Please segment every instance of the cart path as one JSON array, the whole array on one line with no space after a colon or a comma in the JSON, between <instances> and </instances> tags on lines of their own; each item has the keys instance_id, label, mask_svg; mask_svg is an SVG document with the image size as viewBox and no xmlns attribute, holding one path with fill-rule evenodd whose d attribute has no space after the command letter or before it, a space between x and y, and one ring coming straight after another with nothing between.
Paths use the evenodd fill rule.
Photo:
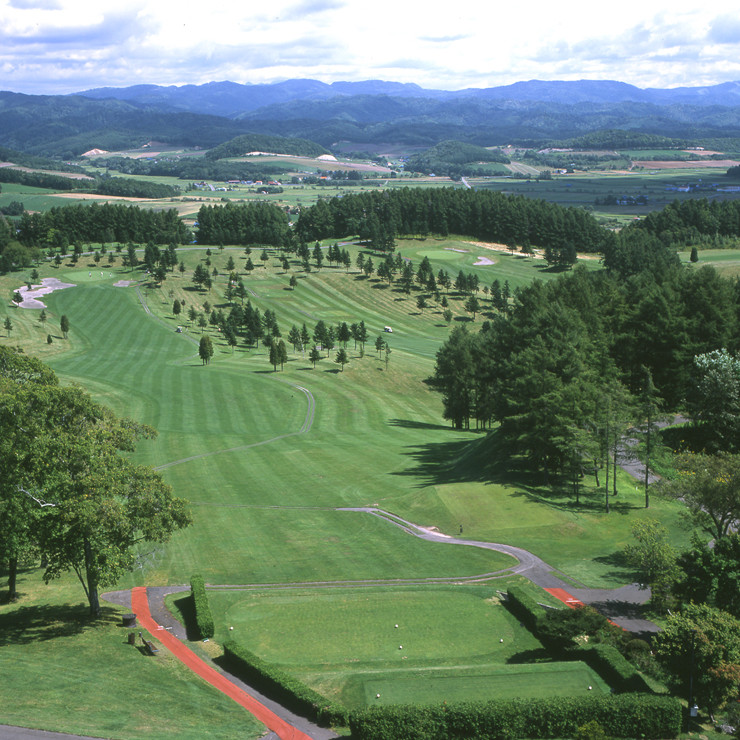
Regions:
<instances>
[{"instance_id":1,"label":"cart path","mask_svg":"<svg viewBox=\"0 0 740 740\"><path fill-rule=\"evenodd\" d=\"M177 638L155 622L150 613L146 587L136 587L131 590L131 607L144 629L148 630L156 640L169 650L172 655L210 684L242 706L267 727L281 740L313 740L310 736L288 723L193 653L190 649Z\"/></svg>"},{"instance_id":2,"label":"cart path","mask_svg":"<svg viewBox=\"0 0 740 740\"><path fill-rule=\"evenodd\" d=\"M406 579L323 581L267 584L208 585L209 590L246 590L360 588L403 585L480 583L517 574L555 595L567 604L581 602L592 605L616 624L633 633L642 635L658 631L658 626L642 618L641 609L650 592L632 584L616 589L590 589L583 586L575 588L564 580L567 576L527 550L506 544L486 542L451 536L416 524L376 507L327 507L327 509L375 516L411 535L427 541L481 548L509 554L518 562L507 569L473 576ZM135 589L101 594L105 600L130 608L142 625L176 657L210 683L242 705L275 733L274 737L296 740L325 740L338 737L329 730L325 730L290 712L232 675L220 673L196 656L183 642L187 637L184 626L171 615L164 602L168 594L190 591L188 586L166 586ZM296 729L295 724L303 726L303 730Z\"/></svg>"},{"instance_id":3,"label":"cart path","mask_svg":"<svg viewBox=\"0 0 740 740\"><path fill-rule=\"evenodd\" d=\"M651 593L634 583L615 589L593 589L579 583L527 550L506 544L480 541L445 534L416 524L376 507L328 507L328 510L352 512L375 516L415 537L432 542L481 548L508 554L518 562L502 570L470 576L424 577L404 579L380 579L238 584L224 585L209 584L208 588L214 590L264 590L355 588L382 586L481 583L519 574L545 590L555 590L565 594L569 599L589 604L623 628L636 634L654 633L660 630L655 624L643 618L641 609ZM184 586L149 588L151 598L163 601L168 593L189 590ZM104 595L105 599L125 604L128 591Z\"/></svg>"}]
</instances>

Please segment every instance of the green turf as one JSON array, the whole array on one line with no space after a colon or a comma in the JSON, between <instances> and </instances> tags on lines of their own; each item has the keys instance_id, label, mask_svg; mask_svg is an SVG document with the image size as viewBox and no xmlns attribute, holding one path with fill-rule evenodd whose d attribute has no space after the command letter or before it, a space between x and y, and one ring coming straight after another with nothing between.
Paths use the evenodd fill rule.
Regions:
<instances>
[{"instance_id":1,"label":"green turf","mask_svg":"<svg viewBox=\"0 0 740 740\"><path fill-rule=\"evenodd\" d=\"M414 704L517 699L522 698L545 698L600 694L609 694L610 688L589 666L581 662L568 662L525 665L510 665L498 667L494 672L486 672L482 669L439 670L431 674L422 670L413 671L411 675L392 675L381 679L359 673L366 706L390 704Z\"/></svg>"},{"instance_id":2,"label":"green turf","mask_svg":"<svg viewBox=\"0 0 740 740\"><path fill-rule=\"evenodd\" d=\"M103 619L90 625L79 599L79 584L72 576L45 587L36 573L21 575L18 586L23 598L17 605L0 604L0 694L3 698L0 721L5 724L127 740L158 738L258 738L265 728L244 709L194 675L164 649L155 657L146 655L141 648L127 644L128 630L121 627L121 616L127 609L105 605Z\"/></svg>"},{"instance_id":3,"label":"green turf","mask_svg":"<svg viewBox=\"0 0 740 740\"><path fill-rule=\"evenodd\" d=\"M608 685L582 663L524 665L521 661L543 647L500 603L495 586L428 585L411 587L304 590L298 589L248 592L209 590L209 599L217 626L216 640L231 637L266 659L296 673L316 689L352 707L381 703L404 703L466 700L500 697L537 697L586 693L590 684L594 690L608 692ZM451 615L449 619L440 619L441 614Z\"/></svg>"},{"instance_id":4,"label":"green turf","mask_svg":"<svg viewBox=\"0 0 740 740\"><path fill-rule=\"evenodd\" d=\"M210 293L194 290L189 276L205 249L178 249L187 273L169 273L162 288L113 287L119 279L147 279L140 271L98 266L85 256L74 268L66 258L61 268L40 265L41 277L53 276L77 286L47 296L47 324L38 322L40 312L2 305L0 315L13 318L12 335L0 340L46 358L64 382L77 381L116 412L156 426L159 438L141 444L134 459L157 466L178 495L190 500L195 523L166 545L142 547L138 569L119 586L183 584L197 571L212 583L268 584L282 582L458 578L509 568L509 558L476 548L424 542L367 513L336 511L339 507L378 506L414 522L456 536L463 525L465 537L526 546L573 579L594 586L618 586L633 579L617 558L635 518L649 515L662 519L679 547L688 537L678 526L678 505L656 500L646 513L632 484L623 479L617 505L610 516L603 515L592 482L585 482L582 504L575 506L569 494L509 475L492 472L487 462L496 457L495 443L475 431L454 431L442 419L441 399L422 382L433 372L435 353L449 331L438 305L419 312L415 299L378 280L329 266L306 275L293 260L290 272L300 276L294 291L274 256L245 279L253 305L275 311L284 337L292 324L365 320L370 337L364 353L349 343L350 362L341 373L331 356L313 368L304 356L291 350L284 371L274 372L263 347L231 349L210 326L216 350L212 363L204 367L196 355L200 330L170 312L175 297L202 311L205 300L228 312L224 297L226 260L231 255L243 269L244 249L213 250L211 262L220 272ZM488 250L462 239L401 241L400 253L418 263L427 253L435 269L475 271L483 282L508 279L513 288L536 277L553 278L540 261ZM104 682L94 661L73 662L83 680L101 683L101 694L92 701L107 704L110 716L130 716L137 699ZM11 697L20 706L32 700L34 679L52 680L56 664L40 646L26 649L25 685ZM460 608L458 597L433 594L426 606L414 595L412 611L429 612L448 633ZM429 650L443 639L431 631L423 646L408 644L415 661L438 666L456 655L471 655L450 633L451 647L440 657ZM364 694L364 680L351 684L355 664L335 655L335 678L321 677L355 702ZM99 650L107 670L119 665L117 652L107 652L105 630L93 630L80 656ZM449 295L455 322L477 326L491 309L487 304L473 325L462 306L462 297ZM7 297L31 276L29 270L0 277L0 288ZM304 619L295 609L281 618L281 635L290 634ZM60 716L59 728L75 730L74 717L61 714L58 700L43 717ZM393 347L388 367L373 347L380 334ZM168 716L176 716L184 702L161 695ZM334 610L318 606L314 622L331 622ZM67 314L71 327L68 340L60 337L59 317ZM1 721L21 721L8 707L0 712ZM64 596L82 603L82 589L66 591ZM74 651L76 637L62 651L65 662ZM493 258L495 265L475 266L478 256ZM12 662L17 654L7 644L0 652ZM317 640L316 652L335 649ZM384 325L393 325L393 334L383 334ZM88 697L75 689L76 702ZM413 680L403 691L415 693Z\"/></svg>"}]
</instances>

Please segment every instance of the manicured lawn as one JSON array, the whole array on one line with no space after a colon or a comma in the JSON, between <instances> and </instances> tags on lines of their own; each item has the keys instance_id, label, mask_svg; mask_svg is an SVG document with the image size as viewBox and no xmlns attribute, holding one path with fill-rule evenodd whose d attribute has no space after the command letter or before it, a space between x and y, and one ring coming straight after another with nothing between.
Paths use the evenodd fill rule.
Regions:
<instances>
[{"instance_id":1,"label":"manicured lawn","mask_svg":"<svg viewBox=\"0 0 740 740\"><path fill-rule=\"evenodd\" d=\"M413 671L412 675L402 675L379 678L360 673L351 684L361 681L365 705L384 704L416 704L449 702L484 701L492 699L543 698L609 693L609 687L588 665L580 662L522 665L503 665L487 673L482 668L474 669L468 668L427 672L423 670Z\"/></svg>"},{"instance_id":2,"label":"manicured lawn","mask_svg":"<svg viewBox=\"0 0 740 740\"><path fill-rule=\"evenodd\" d=\"M216 640L232 637L264 658L296 673L318 690L353 707L377 703L430 702L446 700L551 696L587 692L590 684L595 690L608 692L608 686L583 663L524 665L519 658L543 647L499 602L496 587L506 588L506 583L482 586L436 585L409 587L268 591L246 592L209 590L209 599L217 624Z\"/></svg>"},{"instance_id":3,"label":"manicured lawn","mask_svg":"<svg viewBox=\"0 0 740 740\"><path fill-rule=\"evenodd\" d=\"M128 630L121 627L121 614L128 610L107 605L99 622L91 624L80 601L79 583L70 576L49 586L44 585L37 574L28 574L19 580L22 600L14 605L0 604L0 694L3 698L0 721L6 724L126 740L158 738L258 738L265 728L245 710L197 677L163 649L154 657L145 655L140 648L127 643Z\"/></svg>"},{"instance_id":4,"label":"manicured lawn","mask_svg":"<svg viewBox=\"0 0 740 740\"><path fill-rule=\"evenodd\" d=\"M216 347L212 363L203 367L196 353L201 331L186 318L190 305L202 312L206 301L227 313L225 263L231 255L242 270L246 256L243 249L212 250L211 263L219 271L210 294L194 290L189 277L206 250L181 248L186 273L169 273L162 289L141 289L147 314L134 287L113 287L119 279L145 280L145 274L82 258L76 267L40 265L39 275L77 284L47 296L46 325L38 321L40 312L1 305L0 320L11 315L14 330L0 341L46 359L64 382L77 382L118 413L155 426L160 436L139 446L134 459L158 467L178 495L190 500L195 524L165 545L141 547L139 568L118 586L184 584L195 571L217 584L257 584L378 579L460 578L508 568L512 561L505 556L474 548L424 542L369 514L335 510L342 507L375 506L451 535L500 542L526 547L589 586L616 586L631 580L616 556L636 518L651 515L666 523L677 547L688 537L678 526L678 507L656 499L646 512L632 483L623 480L616 509L606 517L588 479L579 506L570 495L517 475L492 472L497 446L482 433L452 430L442 419L441 399L423 381L433 373L435 353L450 331L436 303L420 313L415 298L388 284L331 266L305 275L294 260L290 270L300 278L294 291L273 255L264 268L255 249L251 258L260 265L245 280L253 306L275 311L284 339L292 325L365 321L370 335L364 350L349 343L350 362L341 373L332 353L315 367L291 346L284 370L274 372L264 348L228 347L219 332L207 327ZM464 587L284 592L301 607L277 608L273 590L263 596L242 592L233 597L254 605L221 609L271 659L283 662L317 686L359 706L367 695L419 697L418 677L406 668L444 668L438 693L452 696L470 675L482 693L503 691L500 676L489 665L511 648L524 652L529 637L499 608L487 603L496 581L483 598ZM46 687L38 721L51 728L128 737L165 725L187 738L194 706L199 715L192 737L217 737L213 712L224 706L209 694L190 695L199 681L161 656L148 661L121 644L121 631L111 623L18 645L9 637L0 649L3 664L23 665L23 682L0 677L5 704L0 721L29 724L29 707L40 699L36 686ZM417 265L426 254L436 269L476 271L483 284L509 279L512 288L535 277L552 278L539 261L491 251L452 239L402 242L399 251ZM83 592L74 582L64 580L23 598L18 607L1 607L7 634L22 608L82 603ZM457 295L448 296L455 321L477 330L489 307L472 323ZM7 297L30 278L30 270L0 277L0 291ZM93 722L66 707L62 667L69 665L68 705L90 704ZM423 640L386 638L387 623L424 635ZM373 348L378 335L393 348L387 363ZM70 338L62 339L58 322L63 313L70 318ZM344 624L349 632L340 639L321 635ZM405 674L394 689L367 681L391 682L397 670ZM172 315L173 299L186 301L186 314ZM475 266L478 256L490 256L495 265ZM532 695L548 695L547 682L545 678ZM260 630L247 629L253 614L259 616ZM224 737L240 733L226 719ZM297 647L306 643L313 653L302 657ZM159 677L165 669L183 683ZM358 594L373 595L360 609ZM506 634L503 649L494 637Z\"/></svg>"}]
</instances>

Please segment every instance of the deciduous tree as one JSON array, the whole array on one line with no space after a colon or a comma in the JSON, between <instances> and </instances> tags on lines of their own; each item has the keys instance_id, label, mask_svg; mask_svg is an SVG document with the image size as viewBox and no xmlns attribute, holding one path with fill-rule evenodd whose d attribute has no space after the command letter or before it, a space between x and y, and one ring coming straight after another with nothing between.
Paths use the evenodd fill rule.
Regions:
<instances>
[{"instance_id":1,"label":"deciduous tree","mask_svg":"<svg viewBox=\"0 0 740 740\"><path fill-rule=\"evenodd\" d=\"M204 365L209 364L214 352L214 350L210 336L206 335L202 335L199 342L199 355ZM205 317L201 313L201 317L205 322Z\"/></svg>"},{"instance_id":2,"label":"deciduous tree","mask_svg":"<svg viewBox=\"0 0 740 740\"><path fill-rule=\"evenodd\" d=\"M740 525L740 454L722 453L718 455L694 454L685 454L678 458L679 475L673 480L661 483L661 490L668 495L683 502L687 508L687 514L692 524L716 539L723 538Z\"/></svg>"},{"instance_id":3,"label":"deciduous tree","mask_svg":"<svg viewBox=\"0 0 740 740\"><path fill-rule=\"evenodd\" d=\"M737 696L737 687L740 680L740 621L728 613L706 605L688 604L682 607L681 612L669 616L663 629L653 638L653 648L657 659L672 675L675 690L683 696L687 695L689 681L692 677L693 697L699 705L708 708L710 715Z\"/></svg>"},{"instance_id":4,"label":"deciduous tree","mask_svg":"<svg viewBox=\"0 0 740 740\"><path fill-rule=\"evenodd\" d=\"M670 593L679 572L676 563L678 552L668 543L667 530L658 521L648 519L635 522L632 526L632 533L635 541L624 548L625 559L639 572L640 582L651 589L651 602L656 609L662 612L667 608Z\"/></svg>"}]
</instances>

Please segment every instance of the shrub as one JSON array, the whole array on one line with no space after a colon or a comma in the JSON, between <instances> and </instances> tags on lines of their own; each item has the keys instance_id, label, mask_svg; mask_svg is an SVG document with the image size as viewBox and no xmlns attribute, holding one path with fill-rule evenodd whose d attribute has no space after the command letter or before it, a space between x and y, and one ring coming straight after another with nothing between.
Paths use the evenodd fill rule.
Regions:
<instances>
[{"instance_id":1,"label":"shrub","mask_svg":"<svg viewBox=\"0 0 740 740\"><path fill-rule=\"evenodd\" d=\"M604 644L596 644L591 646L577 649L573 651L574 657L585 661L606 681L617 691L624 692L651 692L651 690L635 667L613 646Z\"/></svg>"},{"instance_id":2,"label":"shrub","mask_svg":"<svg viewBox=\"0 0 740 740\"><path fill-rule=\"evenodd\" d=\"M511 612L520 619L525 626L537 634L539 621L544 615L543 607L523 589L519 587L513 587L508 589L507 593L508 597L505 603Z\"/></svg>"},{"instance_id":3,"label":"shrub","mask_svg":"<svg viewBox=\"0 0 740 740\"><path fill-rule=\"evenodd\" d=\"M625 694L620 696L570 697L454 704L450 705L374 707L349 714L352 737L357 740L451 740L461 738L469 740L501 740L513 738L553 738L574 737L581 727L591 723L609 727L612 737L633 737L660 738L675 737L680 731L682 718L680 702L675 698L635 694Z\"/></svg>"},{"instance_id":4,"label":"shrub","mask_svg":"<svg viewBox=\"0 0 740 740\"><path fill-rule=\"evenodd\" d=\"M579 727L575 736L575 740L608 740L608 737L600 724L594 720L592 720Z\"/></svg>"},{"instance_id":5,"label":"shrub","mask_svg":"<svg viewBox=\"0 0 740 740\"><path fill-rule=\"evenodd\" d=\"M309 718L323 726L347 724L347 712L343 707L327 699L293 676L263 660L241 645L231 639L224 643L224 660L229 670L258 690L293 711Z\"/></svg>"},{"instance_id":6,"label":"shrub","mask_svg":"<svg viewBox=\"0 0 740 740\"><path fill-rule=\"evenodd\" d=\"M198 574L191 577L191 592L193 600L197 628L201 638L213 638L215 631L215 627L213 618L211 613L205 586L204 578Z\"/></svg>"}]
</instances>

